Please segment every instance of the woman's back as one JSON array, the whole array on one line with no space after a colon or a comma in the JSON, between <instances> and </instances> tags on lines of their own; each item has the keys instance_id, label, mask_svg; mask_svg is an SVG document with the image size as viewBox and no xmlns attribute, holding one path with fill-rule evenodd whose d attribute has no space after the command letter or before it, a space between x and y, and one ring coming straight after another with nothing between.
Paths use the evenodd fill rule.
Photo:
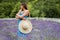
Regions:
<instances>
[{"instance_id":1,"label":"woman's back","mask_svg":"<svg viewBox=\"0 0 60 40\"><path fill-rule=\"evenodd\" d=\"M24 14L25 11L21 11L19 15L20 15L20 16ZM29 16L26 16L28 15L24 16L26 18Z\"/></svg>"},{"instance_id":2,"label":"woman's back","mask_svg":"<svg viewBox=\"0 0 60 40\"><path fill-rule=\"evenodd\" d=\"M18 36L25 36L23 35L27 36L27 34L21 33L18 28ZM21 11L19 15L20 15L20 16L24 14L25 11ZM19 24L19 23L23 20L19 19L18 22L18 26ZM28 16L24 16L24 18L28 18Z\"/></svg>"},{"instance_id":3,"label":"woman's back","mask_svg":"<svg viewBox=\"0 0 60 40\"><path fill-rule=\"evenodd\" d=\"M25 11L21 11L19 15L21 15L19 16L23 15ZM21 20L23 19L18 19L18 24ZM23 17L27 19L28 17L29 16L25 16Z\"/></svg>"}]
</instances>

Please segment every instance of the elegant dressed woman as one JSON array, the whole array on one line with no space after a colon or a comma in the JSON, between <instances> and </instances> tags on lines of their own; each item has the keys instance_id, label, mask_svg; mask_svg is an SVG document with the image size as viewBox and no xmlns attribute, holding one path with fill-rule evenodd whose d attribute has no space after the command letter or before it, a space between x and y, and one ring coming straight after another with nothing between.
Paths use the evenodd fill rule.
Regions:
<instances>
[{"instance_id":1,"label":"elegant dressed woman","mask_svg":"<svg viewBox=\"0 0 60 40\"><path fill-rule=\"evenodd\" d=\"M16 18L18 19L18 25L19 25L20 22L21 22L21 20L26 20L28 18L28 16L30 16L30 14L28 8L27 8L27 4L26 3L23 3L20 5L20 8L21 8L18 13L16 15ZM18 33L18 36L26 37L28 34L25 34L21 32L18 28L18 32L17 33ZM19 26L18 26L19 27Z\"/></svg>"}]
</instances>

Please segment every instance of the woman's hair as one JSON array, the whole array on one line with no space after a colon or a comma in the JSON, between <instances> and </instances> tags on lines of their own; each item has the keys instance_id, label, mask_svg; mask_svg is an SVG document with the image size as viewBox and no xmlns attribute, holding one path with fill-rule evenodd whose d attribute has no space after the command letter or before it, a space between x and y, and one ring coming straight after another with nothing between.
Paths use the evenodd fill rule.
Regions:
<instances>
[{"instance_id":1,"label":"woman's hair","mask_svg":"<svg viewBox=\"0 0 60 40\"><path fill-rule=\"evenodd\" d=\"M27 4L24 2L20 4L27 10L28 8L27 9ZM22 10L23 10L23 9L22 8Z\"/></svg>"}]
</instances>

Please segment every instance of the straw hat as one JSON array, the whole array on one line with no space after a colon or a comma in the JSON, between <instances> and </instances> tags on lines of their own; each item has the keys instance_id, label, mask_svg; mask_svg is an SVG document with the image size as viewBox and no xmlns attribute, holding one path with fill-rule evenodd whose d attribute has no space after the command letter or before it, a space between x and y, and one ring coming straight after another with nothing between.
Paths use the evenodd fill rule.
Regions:
<instances>
[{"instance_id":1,"label":"straw hat","mask_svg":"<svg viewBox=\"0 0 60 40\"><path fill-rule=\"evenodd\" d=\"M22 20L19 24L19 29L21 32L26 34L31 32L32 28L32 25L30 21L26 20Z\"/></svg>"}]
</instances>

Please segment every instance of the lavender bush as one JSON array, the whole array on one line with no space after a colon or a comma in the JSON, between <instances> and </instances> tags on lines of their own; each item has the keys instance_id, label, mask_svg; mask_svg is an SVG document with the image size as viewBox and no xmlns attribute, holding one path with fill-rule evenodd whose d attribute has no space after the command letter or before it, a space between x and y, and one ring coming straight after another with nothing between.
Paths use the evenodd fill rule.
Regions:
<instances>
[{"instance_id":1,"label":"lavender bush","mask_svg":"<svg viewBox=\"0 0 60 40\"><path fill-rule=\"evenodd\" d=\"M23 37L18 38L17 35L17 29L18 23L16 19L0 19L0 40L19 40L17 39L22 40L60 40L60 22L57 22L57 20L55 21L48 20L38 19L30 19L31 22L33 26L33 28L32 32L27 35L29 36L25 38Z\"/></svg>"}]
</instances>

